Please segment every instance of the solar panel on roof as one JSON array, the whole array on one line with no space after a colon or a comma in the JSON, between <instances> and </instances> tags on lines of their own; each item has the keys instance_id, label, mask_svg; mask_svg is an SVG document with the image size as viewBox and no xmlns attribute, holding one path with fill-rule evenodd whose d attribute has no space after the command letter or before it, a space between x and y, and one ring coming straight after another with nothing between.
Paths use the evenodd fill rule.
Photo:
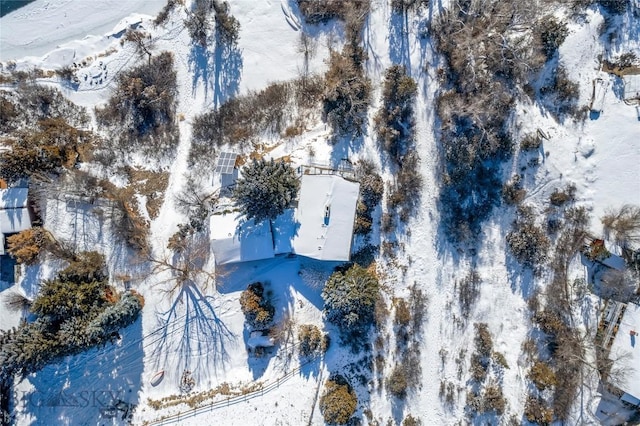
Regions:
<instances>
[{"instance_id":1,"label":"solar panel on roof","mask_svg":"<svg viewBox=\"0 0 640 426\"><path fill-rule=\"evenodd\" d=\"M233 171L238 154L229 152L223 152L219 155L215 170L216 173L229 174L233 173Z\"/></svg>"}]
</instances>

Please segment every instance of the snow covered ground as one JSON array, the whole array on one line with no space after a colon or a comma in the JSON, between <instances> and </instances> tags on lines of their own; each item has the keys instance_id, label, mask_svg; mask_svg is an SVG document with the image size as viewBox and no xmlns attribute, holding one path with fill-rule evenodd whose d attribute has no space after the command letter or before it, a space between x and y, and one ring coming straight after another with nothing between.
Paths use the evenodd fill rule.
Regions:
<instances>
[{"instance_id":1,"label":"snow covered ground","mask_svg":"<svg viewBox=\"0 0 640 426\"><path fill-rule=\"evenodd\" d=\"M61 238L76 241L79 247L105 252L113 272L128 273L146 301L142 320L127 329L119 343L69 358L25 379L16 389L18 424L100 424L121 424L119 414L109 410L118 399L138 405L133 418L136 425L166 418L166 423L240 425L323 424L317 405L317 388L332 370L351 362L349 351L334 344L323 359L301 365L291 342L283 342L260 358L246 352L248 335L238 301L240 293L250 281L269 282L276 300L276 320L288 317L296 324L322 324L320 287L336 264L281 257L244 264L221 272L218 287L185 286L169 294L172 272L139 270L87 212L63 202L51 202L44 221ZM152 250L157 259L167 256L166 242L185 218L176 211L174 197L184 186L193 117L237 94L261 89L271 82L297 78L307 66L311 73L324 70L329 45L341 42L341 25L301 26L292 2L231 0L231 13L241 21L240 38L233 67L221 73L216 56L194 49L181 24L186 15L178 11L164 26L155 28L149 20L164 6L164 1L36 1L0 19L0 62L15 61L18 70L36 66L48 69L79 62L98 53L111 52L83 66L78 90L63 89L67 97L89 107L105 102L116 73L133 65L137 57L130 46L120 46L121 31L134 22L152 34L155 49L174 52L179 84L180 142L176 159L165 167L171 174L163 206L151 226ZM437 192L438 187L435 101L437 60L427 39L419 37L422 18L411 14L405 22L393 15L386 1L375 0L365 28L366 72L378 89L385 69L393 63L403 63L418 83L417 144L424 184L419 215L409 225L410 233L399 237L407 249L398 259L408 267L406 275L390 274L390 293L397 297L408 297L408 286L414 283L430 298L421 349L422 384L400 411L386 392L372 391L367 383L356 389L381 425L410 413L428 425L452 425L464 420L465 391L457 393L455 406L445 406L439 393L441 379L463 385L469 366L463 360L465 376L460 382L456 360L461 350L472 351L473 327L459 327L453 316L456 312L455 283L471 269L471 264L449 249L438 231ZM612 79L604 98L604 111L580 124L569 121L559 124L535 105L519 105L518 118L524 132L542 129L550 138L543 143L540 166L528 185L528 201L542 207L553 189L574 182L579 204L591 208L593 233L600 233L599 218L606 209L628 203L640 205L640 122L635 108L622 102L619 81ZM522 416L527 386L520 348L531 327L525 298L545 281L521 273L506 254L505 237L513 212L498 212L486 225L475 268L483 280L480 296L468 322L487 322L497 351L503 354L509 366L500 379L508 404L507 413ZM571 34L560 49L560 60L581 87L581 104L589 104L592 79L599 77L597 55L603 51L597 32L603 16L590 10L584 19L571 25ZM254 388L243 396L209 398L197 411L183 403L156 410L147 401L180 394L179 385L183 371L190 370L196 394L228 383L232 389ZM312 130L270 152L274 158L290 154L296 166L308 160L308 145L314 148L316 161L327 162L334 158L325 126L319 122ZM298 43L303 29L316 37L316 52L305 65ZM377 145L370 134L360 152L346 154L377 158ZM618 51L639 51L637 35L621 39ZM0 329L17 324L19 316L0 309ZM376 91L370 113L371 124L380 98ZM584 273L580 265L573 265L572 278ZM516 158L509 167L517 171L523 160ZM165 373L157 385L151 379L161 370ZM390 356L386 361L387 372L397 361ZM31 275L49 276L48 269ZM206 266L214 271L212 258Z\"/></svg>"}]
</instances>

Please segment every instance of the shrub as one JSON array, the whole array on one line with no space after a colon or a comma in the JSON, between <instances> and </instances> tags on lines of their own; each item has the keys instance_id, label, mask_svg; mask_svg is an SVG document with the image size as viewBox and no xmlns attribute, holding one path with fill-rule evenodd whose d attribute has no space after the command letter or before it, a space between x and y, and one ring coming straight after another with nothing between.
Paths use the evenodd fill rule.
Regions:
<instances>
[{"instance_id":1,"label":"shrub","mask_svg":"<svg viewBox=\"0 0 640 426\"><path fill-rule=\"evenodd\" d=\"M519 210L518 217L512 226L512 230L507 234L506 239L508 247L515 258L522 264L527 267L534 269L538 268L541 264L547 260L547 255L550 245L550 241L543 229L535 224L532 213L528 207L524 207Z\"/></svg>"},{"instance_id":2,"label":"shrub","mask_svg":"<svg viewBox=\"0 0 640 426\"><path fill-rule=\"evenodd\" d=\"M242 311L245 316L246 322L252 327L260 329L265 328L273 319L275 309L266 295L262 283L257 282L249 285L246 290L243 291L240 298L240 303Z\"/></svg>"},{"instance_id":3,"label":"shrub","mask_svg":"<svg viewBox=\"0 0 640 426\"><path fill-rule=\"evenodd\" d=\"M458 299L460 306L461 313L463 318L468 318L472 308L479 295L482 282L481 278L475 270L471 270L468 275L458 282L455 283L458 290Z\"/></svg>"},{"instance_id":4,"label":"shrub","mask_svg":"<svg viewBox=\"0 0 640 426\"><path fill-rule=\"evenodd\" d=\"M567 23L558 21L555 17L548 15L541 19L538 30L543 50L547 58L551 58L555 53L560 45L564 42L568 34Z\"/></svg>"},{"instance_id":5,"label":"shrub","mask_svg":"<svg viewBox=\"0 0 640 426\"><path fill-rule=\"evenodd\" d=\"M493 346L492 338L486 323L475 323L474 327L476 334L474 339L476 350L481 356L486 357L490 357L492 352Z\"/></svg>"},{"instance_id":6,"label":"shrub","mask_svg":"<svg viewBox=\"0 0 640 426\"><path fill-rule=\"evenodd\" d=\"M549 408L543 400L532 395L529 395L526 402L525 407L524 415L528 421L542 425L550 425L553 421L553 410Z\"/></svg>"},{"instance_id":7,"label":"shrub","mask_svg":"<svg viewBox=\"0 0 640 426\"><path fill-rule=\"evenodd\" d=\"M324 312L327 320L339 326L345 331L358 331L372 324L374 311L378 295L379 284L377 277L367 270L354 263L346 272L336 271L331 275L322 292L324 303Z\"/></svg>"},{"instance_id":8,"label":"shrub","mask_svg":"<svg viewBox=\"0 0 640 426\"><path fill-rule=\"evenodd\" d=\"M528 378L533 382L536 387L541 391L555 386L556 382L556 378L555 374L548 364L537 359L528 374Z\"/></svg>"},{"instance_id":9,"label":"shrub","mask_svg":"<svg viewBox=\"0 0 640 426\"><path fill-rule=\"evenodd\" d=\"M386 387L389 392L394 396L400 398L405 398L407 394L407 390L409 385L407 375L407 373L402 365L396 365L389 376L386 381Z\"/></svg>"},{"instance_id":10,"label":"shrub","mask_svg":"<svg viewBox=\"0 0 640 426\"><path fill-rule=\"evenodd\" d=\"M70 282L79 283L91 281L104 281L107 277L107 268L104 255L95 251L90 251L86 252L82 252L76 255L70 260L69 265L58 273L58 275L63 281Z\"/></svg>"},{"instance_id":11,"label":"shrub","mask_svg":"<svg viewBox=\"0 0 640 426\"><path fill-rule=\"evenodd\" d=\"M300 182L294 169L283 161L277 161L272 160L268 161L263 160L255 160L250 164L244 167L242 171L242 177L236 183L233 196L236 204L243 210L247 218L259 221L266 219L272 220L284 212L296 198Z\"/></svg>"},{"instance_id":12,"label":"shrub","mask_svg":"<svg viewBox=\"0 0 640 426\"><path fill-rule=\"evenodd\" d=\"M505 410L506 406L506 400L504 397L502 389L498 384L492 384L485 387L482 393L482 412L494 412L499 416L503 414Z\"/></svg>"},{"instance_id":13,"label":"shrub","mask_svg":"<svg viewBox=\"0 0 640 426\"><path fill-rule=\"evenodd\" d=\"M402 426L421 426L422 424L421 420L417 419L410 414L403 419Z\"/></svg>"},{"instance_id":14,"label":"shrub","mask_svg":"<svg viewBox=\"0 0 640 426\"><path fill-rule=\"evenodd\" d=\"M573 184L568 184L562 191L556 188L550 196L550 203L555 206L561 206L568 202L572 202L575 200L576 186Z\"/></svg>"},{"instance_id":15,"label":"shrub","mask_svg":"<svg viewBox=\"0 0 640 426\"><path fill-rule=\"evenodd\" d=\"M23 263L29 265L34 263L38 260L39 256L43 249L47 247L50 242L50 237L47 231L40 227L34 227L20 232L7 238L8 252L11 256L15 258L18 263Z\"/></svg>"},{"instance_id":16,"label":"shrub","mask_svg":"<svg viewBox=\"0 0 640 426\"><path fill-rule=\"evenodd\" d=\"M298 339L300 342L299 350L301 356L314 356L323 352L326 350L326 339L323 333L314 325L306 324L308 325L301 325L298 330Z\"/></svg>"},{"instance_id":17,"label":"shrub","mask_svg":"<svg viewBox=\"0 0 640 426\"><path fill-rule=\"evenodd\" d=\"M526 195L526 190L523 189L520 177L519 175L514 175L511 180L503 185L502 193L502 197L505 202L510 205L519 204L523 201Z\"/></svg>"},{"instance_id":18,"label":"shrub","mask_svg":"<svg viewBox=\"0 0 640 426\"><path fill-rule=\"evenodd\" d=\"M411 323L411 313L409 308L409 304L403 299L393 299L395 309L394 324L401 327L409 327Z\"/></svg>"},{"instance_id":19,"label":"shrub","mask_svg":"<svg viewBox=\"0 0 640 426\"><path fill-rule=\"evenodd\" d=\"M520 146L522 150L527 151L531 151L539 149L542 144L542 139L536 134L526 134L520 142Z\"/></svg>"},{"instance_id":20,"label":"shrub","mask_svg":"<svg viewBox=\"0 0 640 426\"><path fill-rule=\"evenodd\" d=\"M379 141L384 149L395 161L399 161L401 157L405 155L409 144L413 142L414 134L414 119L413 106L417 90L417 84L406 72L405 68L400 65L393 65L385 71L382 97L382 105L375 117L375 128Z\"/></svg>"},{"instance_id":21,"label":"shrub","mask_svg":"<svg viewBox=\"0 0 640 426\"><path fill-rule=\"evenodd\" d=\"M346 424L355 412L358 400L355 393L347 380L340 376L327 380L323 394L320 399L319 406L325 422L329 424Z\"/></svg>"},{"instance_id":22,"label":"shrub","mask_svg":"<svg viewBox=\"0 0 640 426\"><path fill-rule=\"evenodd\" d=\"M366 114L370 99L371 85L370 81L365 75L359 59L353 57L363 55L364 51L355 54L346 46L342 54L331 50L329 60L329 68L325 75L325 89L323 99L323 108L326 119L331 126L334 132L341 134L348 134L353 133L357 136L363 134L366 123ZM359 46L355 48L362 50Z\"/></svg>"}]
</instances>

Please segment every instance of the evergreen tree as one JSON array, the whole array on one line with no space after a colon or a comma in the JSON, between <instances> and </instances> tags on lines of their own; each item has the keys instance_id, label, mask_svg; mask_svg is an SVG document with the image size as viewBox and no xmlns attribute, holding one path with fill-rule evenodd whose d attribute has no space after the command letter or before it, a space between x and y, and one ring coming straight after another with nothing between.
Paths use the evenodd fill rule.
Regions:
<instances>
[{"instance_id":1,"label":"evergreen tree","mask_svg":"<svg viewBox=\"0 0 640 426\"><path fill-rule=\"evenodd\" d=\"M339 326L348 331L358 331L372 323L375 305L378 298L379 283L377 277L367 270L354 263L346 272L337 271L332 274L322 292L325 305L324 310L327 320Z\"/></svg>"},{"instance_id":2,"label":"evergreen tree","mask_svg":"<svg viewBox=\"0 0 640 426\"><path fill-rule=\"evenodd\" d=\"M247 218L259 221L266 219L274 219L283 212L297 196L300 183L293 168L283 161L265 160L254 160L254 161L243 169L241 178L237 181L234 193L235 204L243 209Z\"/></svg>"}]
</instances>

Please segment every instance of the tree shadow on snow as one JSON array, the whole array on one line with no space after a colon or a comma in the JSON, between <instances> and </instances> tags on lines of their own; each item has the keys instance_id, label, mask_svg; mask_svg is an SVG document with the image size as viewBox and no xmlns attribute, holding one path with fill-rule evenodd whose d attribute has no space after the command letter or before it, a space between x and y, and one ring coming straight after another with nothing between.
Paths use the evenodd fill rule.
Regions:
<instances>
[{"instance_id":1,"label":"tree shadow on snow","mask_svg":"<svg viewBox=\"0 0 640 426\"><path fill-rule=\"evenodd\" d=\"M408 75L411 75L411 63L409 43L409 29L408 14L407 12L403 13L392 12L389 22L389 30L388 34L389 46L389 55L392 63L404 65L407 71Z\"/></svg>"},{"instance_id":2,"label":"tree shadow on snow","mask_svg":"<svg viewBox=\"0 0 640 426\"><path fill-rule=\"evenodd\" d=\"M32 385L31 390L14 392L15 410L32 421L32 425L51 425L54 418L57 424L113 424L126 424L135 407L139 402L139 391L142 385L143 353L142 320L138 319L135 323L120 331L120 340L76 355L67 357L58 363L47 366L27 379Z\"/></svg>"},{"instance_id":3,"label":"tree shadow on snow","mask_svg":"<svg viewBox=\"0 0 640 426\"><path fill-rule=\"evenodd\" d=\"M238 92L242 72L243 64L242 51L234 44L230 45L217 43L212 51L196 43L194 43L190 51L188 61L190 68L193 74L192 81L192 94L193 96L201 83L205 92L205 100L209 101L209 92L213 91L212 107L217 108L229 99L235 96Z\"/></svg>"},{"instance_id":4,"label":"tree shadow on snow","mask_svg":"<svg viewBox=\"0 0 640 426\"><path fill-rule=\"evenodd\" d=\"M198 384L207 381L209 371L223 371L225 366L229 361L229 355L227 349L227 344L235 344L236 337L217 315L216 310L212 302L213 297L204 295L194 282L185 282L181 287L179 292L171 306L168 310L158 314L162 326L152 342L155 346L151 354L155 368L161 370L171 369L168 375L178 377L187 369ZM172 360L178 363L171 365Z\"/></svg>"}]
</instances>

